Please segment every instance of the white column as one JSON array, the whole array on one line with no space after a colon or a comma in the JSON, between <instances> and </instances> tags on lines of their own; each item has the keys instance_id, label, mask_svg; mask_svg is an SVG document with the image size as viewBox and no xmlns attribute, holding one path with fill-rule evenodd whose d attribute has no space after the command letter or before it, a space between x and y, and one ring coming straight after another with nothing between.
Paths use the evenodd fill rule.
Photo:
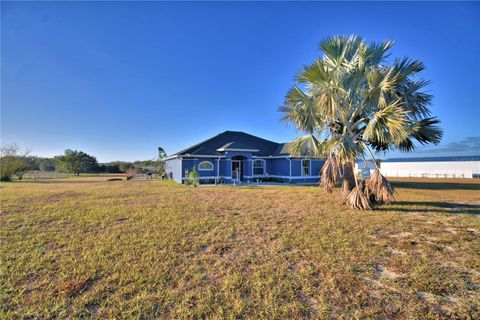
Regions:
<instances>
[{"instance_id":1,"label":"white column","mask_svg":"<svg viewBox=\"0 0 480 320\"><path fill-rule=\"evenodd\" d=\"M217 178L215 180L215 184L217 184L217 180L219 179L219 170L220 158L218 158L217 161Z\"/></svg>"},{"instance_id":2,"label":"white column","mask_svg":"<svg viewBox=\"0 0 480 320\"><path fill-rule=\"evenodd\" d=\"M289 162L289 173L290 179L289 179L291 183L292 172L292 168L291 164L292 164L291 158L288 158Z\"/></svg>"}]
</instances>

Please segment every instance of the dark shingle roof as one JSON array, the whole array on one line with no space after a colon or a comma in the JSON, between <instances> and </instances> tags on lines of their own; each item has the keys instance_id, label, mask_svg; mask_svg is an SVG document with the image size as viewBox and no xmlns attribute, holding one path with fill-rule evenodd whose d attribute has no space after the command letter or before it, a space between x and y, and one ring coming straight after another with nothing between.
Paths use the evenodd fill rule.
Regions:
<instances>
[{"instance_id":1,"label":"dark shingle roof","mask_svg":"<svg viewBox=\"0 0 480 320\"><path fill-rule=\"evenodd\" d=\"M290 143L279 143L275 151L274 152L273 156L286 156L290 155Z\"/></svg>"},{"instance_id":2,"label":"dark shingle roof","mask_svg":"<svg viewBox=\"0 0 480 320\"><path fill-rule=\"evenodd\" d=\"M230 142L220 147L219 149L235 149L252 150L254 149L259 150L255 147L250 145L246 145L238 142Z\"/></svg>"},{"instance_id":3,"label":"dark shingle roof","mask_svg":"<svg viewBox=\"0 0 480 320\"><path fill-rule=\"evenodd\" d=\"M194 155L221 155L222 153L216 150L223 147L233 149L251 149L260 150L257 152L252 153L259 156L266 156L273 155L279 144L275 142L271 141L255 136L243 132L231 131L226 131L213 137L176 153L173 155L185 155L189 154Z\"/></svg>"}]
</instances>

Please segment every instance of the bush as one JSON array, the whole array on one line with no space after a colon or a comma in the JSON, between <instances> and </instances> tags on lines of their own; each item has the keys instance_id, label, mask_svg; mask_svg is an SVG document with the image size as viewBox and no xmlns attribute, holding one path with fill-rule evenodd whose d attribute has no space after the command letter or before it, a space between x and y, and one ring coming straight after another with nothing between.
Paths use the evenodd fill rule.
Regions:
<instances>
[{"instance_id":1,"label":"bush","mask_svg":"<svg viewBox=\"0 0 480 320\"><path fill-rule=\"evenodd\" d=\"M23 175L26 171L30 170L31 166L27 159L26 155L19 155L19 147L15 144L11 144L13 145L2 146L0 151L0 180L5 181L11 181L14 175L20 180L22 179Z\"/></svg>"},{"instance_id":2,"label":"bush","mask_svg":"<svg viewBox=\"0 0 480 320\"><path fill-rule=\"evenodd\" d=\"M197 187L199 183L199 174L195 168L193 168L188 174L188 178L187 180L189 185L192 185L193 187Z\"/></svg>"},{"instance_id":3,"label":"bush","mask_svg":"<svg viewBox=\"0 0 480 320\"><path fill-rule=\"evenodd\" d=\"M215 182L215 179L203 179L198 182L201 184L215 184L216 180Z\"/></svg>"},{"instance_id":4,"label":"bush","mask_svg":"<svg viewBox=\"0 0 480 320\"><path fill-rule=\"evenodd\" d=\"M130 180L134 178L133 177L137 174L137 168L131 167L128 170L127 168L126 175L126 180Z\"/></svg>"},{"instance_id":5,"label":"bush","mask_svg":"<svg viewBox=\"0 0 480 320\"><path fill-rule=\"evenodd\" d=\"M252 180L254 181L265 182L267 182L284 183L285 181L284 179L272 177L264 177L260 178L256 178Z\"/></svg>"}]
</instances>

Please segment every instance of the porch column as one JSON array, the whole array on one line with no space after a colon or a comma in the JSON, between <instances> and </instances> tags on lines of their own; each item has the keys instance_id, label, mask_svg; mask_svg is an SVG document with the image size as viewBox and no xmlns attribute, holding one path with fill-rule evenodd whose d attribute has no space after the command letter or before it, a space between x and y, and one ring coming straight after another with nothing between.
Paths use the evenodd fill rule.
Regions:
<instances>
[{"instance_id":1,"label":"porch column","mask_svg":"<svg viewBox=\"0 0 480 320\"><path fill-rule=\"evenodd\" d=\"M292 169L291 163L291 159L290 157L288 158L289 162L289 178L290 176L289 180L291 183Z\"/></svg>"},{"instance_id":2,"label":"porch column","mask_svg":"<svg viewBox=\"0 0 480 320\"><path fill-rule=\"evenodd\" d=\"M215 184L217 184L217 180L219 180L219 172L220 158L218 158L217 161L217 176L215 180Z\"/></svg>"}]
</instances>

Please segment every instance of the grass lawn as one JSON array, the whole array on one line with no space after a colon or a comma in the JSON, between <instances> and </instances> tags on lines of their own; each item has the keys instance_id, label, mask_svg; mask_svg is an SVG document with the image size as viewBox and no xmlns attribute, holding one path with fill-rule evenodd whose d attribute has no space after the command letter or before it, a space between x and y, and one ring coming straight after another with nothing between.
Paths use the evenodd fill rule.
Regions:
<instances>
[{"instance_id":1,"label":"grass lawn","mask_svg":"<svg viewBox=\"0 0 480 320\"><path fill-rule=\"evenodd\" d=\"M395 180L398 193L396 203L371 212L352 211L339 204L336 196L327 195L317 187L223 187L193 188L157 181L106 181L107 177L83 177L66 180L1 183L0 244L0 319L37 318L133 318L216 319L381 318L480 318L480 180L427 179Z\"/></svg>"}]
</instances>

